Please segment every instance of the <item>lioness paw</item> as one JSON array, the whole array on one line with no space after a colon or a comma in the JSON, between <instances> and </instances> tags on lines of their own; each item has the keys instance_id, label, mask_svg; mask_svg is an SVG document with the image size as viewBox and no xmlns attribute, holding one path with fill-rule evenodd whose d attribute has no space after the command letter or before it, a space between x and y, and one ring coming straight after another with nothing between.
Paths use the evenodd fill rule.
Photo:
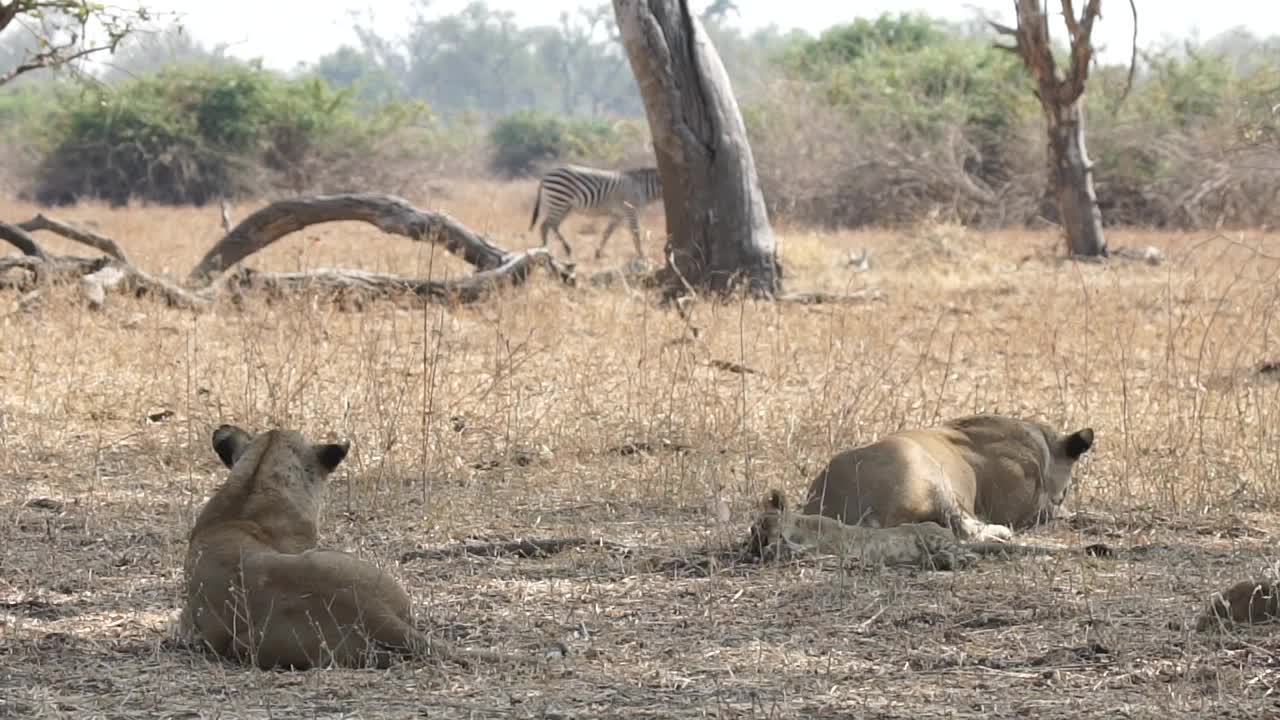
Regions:
<instances>
[{"instance_id":1,"label":"lioness paw","mask_svg":"<svg viewBox=\"0 0 1280 720\"><path fill-rule=\"evenodd\" d=\"M1013 537L1013 531L1007 526L996 524L987 524L980 528L975 535L974 540L978 542L999 542L1006 543L1012 541Z\"/></svg>"}]
</instances>

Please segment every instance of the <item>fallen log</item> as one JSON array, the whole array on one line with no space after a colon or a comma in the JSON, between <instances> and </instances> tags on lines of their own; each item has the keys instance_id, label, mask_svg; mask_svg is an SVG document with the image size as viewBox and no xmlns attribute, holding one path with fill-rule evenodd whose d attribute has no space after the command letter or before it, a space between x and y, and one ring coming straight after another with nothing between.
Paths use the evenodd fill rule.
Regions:
<instances>
[{"instance_id":1,"label":"fallen log","mask_svg":"<svg viewBox=\"0 0 1280 720\"><path fill-rule=\"evenodd\" d=\"M356 194L296 198L273 203L250 215L215 244L188 275L186 288L143 272L131 264L121 246L112 238L42 215L16 225L0 223L0 238L17 247L23 256L0 258L0 274L17 268L32 275L23 282L0 277L0 286L24 289L47 282L78 280L92 308L102 307L109 290L125 290L138 296L153 295L175 307L195 309L211 305L220 291L227 288L239 293L252 289L278 294L308 290L337 293L355 292L376 295L408 293L429 301L463 304L477 302L499 287L523 285L533 268L546 267L567 285L575 284L574 266L558 262L547 250L540 248L514 253L500 247L445 214L420 210L398 197L376 194ZM386 232L421 242L436 242L473 265L477 271L472 275L449 280L422 279L348 269L322 269L308 272L270 273L241 268L231 276L221 277L226 270L290 233L315 224L333 221L364 221ZM30 233L45 230L105 253L95 259L51 256Z\"/></svg>"},{"instance_id":2,"label":"fallen log","mask_svg":"<svg viewBox=\"0 0 1280 720\"><path fill-rule=\"evenodd\" d=\"M435 549L410 551L401 555L400 562L405 563L421 559L438 560L464 556L487 557L513 556L523 558L545 558L571 549L584 548L598 548L614 552L630 552L632 547L605 540L579 537L570 538L528 539L505 542L487 543L461 543Z\"/></svg>"},{"instance_id":3,"label":"fallen log","mask_svg":"<svg viewBox=\"0 0 1280 720\"><path fill-rule=\"evenodd\" d=\"M784 302L807 305L826 304L857 304L876 301L884 299L884 293L877 288L867 288L847 293L807 292L798 292L779 294L774 299L778 302Z\"/></svg>"},{"instance_id":4,"label":"fallen log","mask_svg":"<svg viewBox=\"0 0 1280 720\"><path fill-rule=\"evenodd\" d=\"M35 257L41 260L47 260L48 256L33 237L21 227L0 222L0 240L4 240L19 250L24 256Z\"/></svg>"},{"instance_id":5,"label":"fallen log","mask_svg":"<svg viewBox=\"0 0 1280 720\"><path fill-rule=\"evenodd\" d=\"M518 286L526 282L531 268L547 266L558 272L562 271L547 250L537 247L526 252L509 254L501 265L453 280L439 281L350 269L334 269L326 268L300 272L271 273L242 268L226 278L226 288L238 291L248 290L263 291L278 296L305 291L322 291L328 293L353 293L375 295L412 294L420 298L455 304L474 303L502 286ZM573 284L573 275L562 276L567 284Z\"/></svg>"},{"instance_id":6,"label":"fallen log","mask_svg":"<svg viewBox=\"0 0 1280 720\"><path fill-rule=\"evenodd\" d=\"M57 284L75 281L83 276L97 271L106 265L111 259L105 257L93 258L83 258L71 256L53 256L21 255L0 258L0 289L14 289L26 292L38 285L49 283ZM17 278L5 275L11 270L23 271Z\"/></svg>"},{"instance_id":7,"label":"fallen log","mask_svg":"<svg viewBox=\"0 0 1280 720\"><path fill-rule=\"evenodd\" d=\"M446 214L419 210L400 198L388 195L367 193L306 197L276 202L251 214L206 253L189 274L188 284L206 284L232 266L289 234L315 224L337 221L357 221L369 223L386 233L407 237L416 242L437 242L479 270L495 269L509 260L510 253L470 230Z\"/></svg>"},{"instance_id":8,"label":"fallen log","mask_svg":"<svg viewBox=\"0 0 1280 720\"><path fill-rule=\"evenodd\" d=\"M127 264L129 260L123 250L113 239L85 229L74 226L70 224L49 218L42 214L37 214L33 219L18 224L19 228L29 233L42 230L49 231L71 240L95 249L110 257Z\"/></svg>"}]
</instances>

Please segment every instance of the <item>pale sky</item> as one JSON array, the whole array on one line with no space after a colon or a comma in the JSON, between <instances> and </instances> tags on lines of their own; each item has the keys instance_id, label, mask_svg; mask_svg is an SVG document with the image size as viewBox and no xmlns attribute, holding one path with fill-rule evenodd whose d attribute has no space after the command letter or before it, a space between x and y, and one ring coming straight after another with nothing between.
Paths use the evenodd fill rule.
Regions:
<instances>
[{"instance_id":1,"label":"pale sky","mask_svg":"<svg viewBox=\"0 0 1280 720\"><path fill-rule=\"evenodd\" d=\"M350 11L372 12L375 29L385 37L400 37L416 3L410 0L147 0L146 6L155 11L182 13L186 29L205 44L228 43L232 54L241 57L262 57L271 68L290 69L298 62L312 60L344 43L354 43ZM898 2L879 0L736 0L741 13L733 21L749 30L775 23L784 29L799 27L814 34L831 25L862 17L874 17L883 12L922 11L937 17L961 20L980 10L989 17L1011 23L1014 0L905 0ZM1139 48L1197 34L1203 40L1235 26L1243 26L1262 36L1280 33L1280 4L1265 0L1215 0L1209 3L1186 0L1136 0L1139 14ZM1103 17L1095 29L1094 38L1106 61L1127 61L1133 26L1129 3L1125 0L1108 0L1103 6ZM561 11L597 6L601 0L488 0L489 8L513 11L520 24L555 24ZM468 5L468 0L429 0L430 14L455 12ZM695 8L704 8L708 0L694 0Z\"/></svg>"}]
</instances>

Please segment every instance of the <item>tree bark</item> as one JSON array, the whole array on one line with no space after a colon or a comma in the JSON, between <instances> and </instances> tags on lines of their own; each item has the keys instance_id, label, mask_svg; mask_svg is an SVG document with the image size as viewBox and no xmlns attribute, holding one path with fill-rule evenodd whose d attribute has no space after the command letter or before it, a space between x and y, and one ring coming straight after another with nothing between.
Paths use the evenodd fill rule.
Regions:
<instances>
[{"instance_id":1,"label":"tree bark","mask_svg":"<svg viewBox=\"0 0 1280 720\"><path fill-rule=\"evenodd\" d=\"M1092 54L1091 35L1093 24L1100 11L1100 0L1087 0L1079 18L1075 14L1072 0L1060 0L1069 35L1070 51L1069 64L1060 78L1049 38L1048 15L1040 0L1017 0L1017 28L991 23L999 33L1015 38L1014 47L997 46L1018 54L1036 81L1038 97L1046 119L1048 144L1049 180L1071 255L1099 257L1108 255L1101 215L1094 188L1091 163L1088 157L1084 133L1083 95Z\"/></svg>"},{"instance_id":2,"label":"tree bark","mask_svg":"<svg viewBox=\"0 0 1280 720\"><path fill-rule=\"evenodd\" d=\"M772 297L782 289L776 258L776 244L768 218L744 124L721 60L696 15L690 12L688 0L612 0L621 35L645 105L661 179L668 234L666 285L672 294L680 294L686 286L725 294L744 283L752 295Z\"/></svg>"},{"instance_id":3,"label":"tree bark","mask_svg":"<svg viewBox=\"0 0 1280 720\"><path fill-rule=\"evenodd\" d=\"M1095 192L1091 163L1087 155L1084 127L1083 97L1070 104L1046 109L1049 140L1049 152L1053 175L1051 179L1061 221L1065 231L1071 255L1092 256L1106 256L1108 252L1102 226L1102 217Z\"/></svg>"}]
</instances>

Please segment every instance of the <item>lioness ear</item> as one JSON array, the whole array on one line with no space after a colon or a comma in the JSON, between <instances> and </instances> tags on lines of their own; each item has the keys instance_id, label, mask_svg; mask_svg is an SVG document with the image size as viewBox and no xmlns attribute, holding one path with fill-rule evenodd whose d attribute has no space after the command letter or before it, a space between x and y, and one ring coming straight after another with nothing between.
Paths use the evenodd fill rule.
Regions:
<instances>
[{"instance_id":1,"label":"lioness ear","mask_svg":"<svg viewBox=\"0 0 1280 720\"><path fill-rule=\"evenodd\" d=\"M343 441L339 443L321 444L314 446L316 457L321 465L327 472L331 472L344 460L348 453L350 446L349 441Z\"/></svg>"},{"instance_id":2,"label":"lioness ear","mask_svg":"<svg viewBox=\"0 0 1280 720\"><path fill-rule=\"evenodd\" d=\"M768 510L776 510L780 512L785 511L786 505L786 501L784 493L780 490L775 488L770 490L765 502L765 508Z\"/></svg>"},{"instance_id":3,"label":"lioness ear","mask_svg":"<svg viewBox=\"0 0 1280 720\"><path fill-rule=\"evenodd\" d=\"M252 441L252 436L241 428L233 425L223 424L214 431L212 437L212 445L215 452L227 468L232 467Z\"/></svg>"},{"instance_id":4,"label":"lioness ear","mask_svg":"<svg viewBox=\"0 0 1280 720\"><path fill-rule=\"evenodd\" d=\"M1073 460L1078 458L1091 448L1094 441L1094 431L1090 428L1085 428L1072 434L1065 439L1063 443L1063 449L1067 456Z\"/></svg>"}]
</instances>

